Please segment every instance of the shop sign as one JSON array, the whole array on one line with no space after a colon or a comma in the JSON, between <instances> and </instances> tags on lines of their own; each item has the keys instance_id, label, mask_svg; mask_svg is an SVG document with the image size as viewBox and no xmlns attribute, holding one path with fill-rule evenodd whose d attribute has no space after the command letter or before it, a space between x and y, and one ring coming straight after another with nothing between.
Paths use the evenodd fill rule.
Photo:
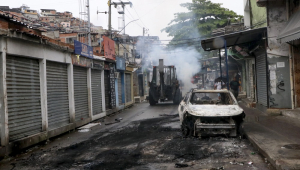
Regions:
<instances>
[{"instance_id":1,"label":"shop sign","mask_svg":"<svg viewBox=\"0 0 300 170\"><path fill-rule=\"evenodd\" d=\"M92 60L81 56L79 55L72 55L72 64L75 65L85 67L91 67L92 65Z\"/></svg>"},{"instance_id":2,"label":"shop sign","mask_svg":"<svg viewBox=\"0 0 300 170\"><path fill-rule=\"evenodd\" d=\"M104 68L104 62L102 61L93 60L93 64L92 68L95 69L103 70Z\"/></svg>"},{"instance_id":3,"label":"shop sign","mask_svg":"<svg viewBox=\"0 0 300 170\"><path fill-rule=\"evenodd\" d=\"M116 64L116 69L119 70L126 70L125 63L125 59L120 57L116 57L116 61L117 59Z\"/></svg>"},{"instance_id":4,"label":"shop sign","mask_svg":"<svg viewBox=\"0 0 300 170\"><path fill-rule=\"evenodd\" d=\"M110 70L110 68L109 63L104 63L104 70Z\"/></svg>"},{"instance_id":5,"label":"shop sign","mask_svg":"<svg viewBox=\"0 0 300 170\"><path fill-rule=\"evenodd\" d=\"M74 40L74 49L75 47L74 52L75 54L79 55L93 59L93 49L92 47L82 43L78 41Z\"/></svg>"},{"instance_id":6,"label":"shop sign","mask_svg":"<svg viewBox=\"0 0 300 170\"><path fill-rule=\"evenodd\" d=\"M105 36L103 36L103 40L104 52L105 57L112 60L116 60L115 49L115 42L109 38Z\"/></svg>"},{"instance_id":7,"label":"shop sign","mask_svg":"<svg viewBox=\"0 0 300 170\"><path fill-rule=\"evenodd\" d=\"M109 70L110 74L110 82L111 98L111 102L110 104L112 108L115 108L116 106L116 100L115 85L115 69L113 64L111 64L110 67L110 72Z\"/></svg>"}]
</instances>

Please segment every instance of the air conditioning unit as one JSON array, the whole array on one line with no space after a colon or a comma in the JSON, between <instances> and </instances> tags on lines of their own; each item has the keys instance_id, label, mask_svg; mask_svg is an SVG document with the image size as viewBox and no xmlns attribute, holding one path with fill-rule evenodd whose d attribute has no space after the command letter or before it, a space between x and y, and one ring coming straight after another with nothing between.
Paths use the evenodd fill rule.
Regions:
<instances>
[{"instance_id":1,"label":"air conditioning unit","mask_svg":"<svg viewBox=\"0 0 300 170\"><path fill-rule=\"evenodd\" d=\"M120 74L120 72L115 72L115 79L118 79Z\"/></svg>"}]
</instances>

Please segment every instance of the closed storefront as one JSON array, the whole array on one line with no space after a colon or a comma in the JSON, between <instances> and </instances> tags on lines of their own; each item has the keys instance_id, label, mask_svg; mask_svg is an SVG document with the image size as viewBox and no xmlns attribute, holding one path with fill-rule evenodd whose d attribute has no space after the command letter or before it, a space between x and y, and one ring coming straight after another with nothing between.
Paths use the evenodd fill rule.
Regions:
<instances>
[{"instance_id":1,"label":"closed storefront","mask_svg":"<svg viewBox=\"0 0 300 170\"><path fill-rule=\"evenodd\" d=\"M103 111L102 106L102 101L101 84L101 70L93 69L91 71L91 76L92 94L92 105L93 115L95 115L99 114Z\"/></svg>"},{"instance_id":2,"label":"closed storefront","mask_svg":"<svg viewBox=\"0 0 300 170\"><path fill-rule=\"evenodd\" d=\"M21 57L7 56L6 74L7 88L7 94L8 116L9 140L11 141L26 137L31 135L36 134L42 131L41 101L40 88L39 65L39 61L34 59L25 58Z\"/></svg>"},{"instance_id":3,"label":"closed storefront","mask_svg":"<svg viewBox=\"0 0 300 170\"><path fill-rule=\"evenodd\" d=\"M74 89L75 107L75 120L77 121L82 120L89 117L88 100L88 96L87 77L87 68L76 66L74 66L73 69Z\"/></svg>"},{"instance_id":4,"label":"closed storefront","mask_svg":"<svg viewBox=\"0 0 300 170\"><path fill-rule=\"evenodd\" d=\"M265 52L262 50L261 50L254 54L256 54L256 65L257 83L257 103L265 107L268 107L268 92L267 73L267 61Z\"/></svg>"},{"instance_id":5,"label":"closed storefront","mask_svg":"<svg viewBox=\"0 0 300 170\"><path fill-rule=\"evenodd\" d=\"M48 118L48 125L49 129L52 129L60 127L69 124L70 120L69 111L69 107L68 86L68 81L67 64L65 64L54 62L47 61L46 67L47 73L47 96Z\"/></svg>"},{"instance_id":6,"label":"closed storefront","mask_svg":"<svg viewBox=\"0 0 300 170\"><path fill-rule=\"evenodd\" d=\"M131 74L125 73L125 83L126 91L125 89L126 97L126 103L131 102L132 100L131 94L132 92L131 85L132 87L131 82Z\"/></svg>"}]
</instances>

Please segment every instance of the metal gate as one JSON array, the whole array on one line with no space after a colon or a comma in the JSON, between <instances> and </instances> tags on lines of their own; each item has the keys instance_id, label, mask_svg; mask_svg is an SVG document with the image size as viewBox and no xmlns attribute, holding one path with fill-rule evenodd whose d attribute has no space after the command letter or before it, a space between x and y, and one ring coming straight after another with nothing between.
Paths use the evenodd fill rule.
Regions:
<instances>
[{"instance_id":1,"label":"metal gate","mask_svg":"<svg viewBox=\"0 0 300 170\"><path fill-rule=\"evenodd\" d=\"M67 64L64 64L55 62L47 61L46 67L47 73L47 97L48 119L48 125L49 129L53 129L69 124L70 120L69 111L69 107L68 86L68 79Z\"/></svg>"},{"instance_id":2,"label":"metal gate","mask_svg":"<svg viewBox=\"0 0 300 170\"><path fill-rule=\"evenodd\" d=\"M41 101L40 90L39 64L38 60L20 57L11 56L7 56L6 65L6 69L7 75L6 79L7 83L7 93L8 115L9 141L11 141L23 138L31 135L36 134L42 131Z\"/></svg>"},{"instance_id":3,"label":"metal gate","mask_svg":"<svg viewBox=\"0 0 300 170\"><path fill-rule=\"evenodd\" d=\"M92 103L93 115L96 115L102 112L102 101L101 84L101 70L92 69L91 72L91 76L92 94Z\"/></svg>"},{"instance_id":4,"label":"metal gate","mask_svg":"<svg viewBox=\"0 0 300 170\"><path fill-rule=\"evenodd\" d=\"M87 68L76 66L74 66L73 69L74 89L75 107L75 120L77 121L82 120L89 117L88 100L88 96L87 77Z\"/></svg>"},{"instance_id":5,"label":"metal gate","mask_svg":"<svg viewBox=\"0 0 300 170\"><path fill-rule=\"evenodd\" d=\"M131 74L127 74L126 72L125 77L126 91L126 103L129 102L130 102L132 101L131 92L132 94L131 89Z\"/></svg>"},{"instance_id":6,"label":"metal gate","mask_svg":"<svg viewBox=\"0 0 300 170\"><path fill-rule=\"evenodd\" d=\"M256 56L256 66L257 84L257 100L258 104L260 104L266 107L268 107L268 94L267 71L267 62L266 55L264 52L260 52L259 55Z\"/></svg>"},{"instance_id":7,"label":"metal gate","mask_svg":"<svg viewBox=\"0 0 300 170\"><path fill-rule=\"evenodd\" d=\"M118 95L119 105L122 105L123 104L122 99L122 89L121 74L122 74L120 71L118 79Z\"/></svg>"},{"instance_id":8,"label":"metal gate","mask_svg":"<svg viewBox=\"0 0 300 170\"><path fill-rule=\"evenodd\" d=\"M295 88L294 86L295 90L295 105L296 103L295 107L299 108L300 106L300 45L295 46L291 47L293 48L293 52L294 58L293 56L294 62L293 62L294 64L294 78Z\"/></svg>"},{"instance_id":9,"label":"metal gate","mask_svg":"<svg viewBox=\"0 0 300 170\"><path fill-rule=\"evenodd\" d=\"M105 70L104 72L104 76L105 92L105 106L106 110L107 110L111 109L110 104L110 96L111 98L110 89L110 83L109 70Z\"/></svg>"}]
</instances>

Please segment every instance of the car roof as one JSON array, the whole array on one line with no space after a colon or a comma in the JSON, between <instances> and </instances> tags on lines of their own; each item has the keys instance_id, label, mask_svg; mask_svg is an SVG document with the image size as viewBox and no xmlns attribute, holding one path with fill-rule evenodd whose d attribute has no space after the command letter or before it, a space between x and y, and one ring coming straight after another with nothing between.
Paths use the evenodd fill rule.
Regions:
<instances>
[{"instance_id":1,"label":"car roof","mask_svg":"<svg viewBox=\"0 0 300 170\"><path fill-rule=\"evenodd\" d=\"M226 89L216 90L205 90L197 89L193 89L192 93L193 92L194 93L195 92L210 93L228 93L230 92Z\"/></svg>"}]
</instances>

